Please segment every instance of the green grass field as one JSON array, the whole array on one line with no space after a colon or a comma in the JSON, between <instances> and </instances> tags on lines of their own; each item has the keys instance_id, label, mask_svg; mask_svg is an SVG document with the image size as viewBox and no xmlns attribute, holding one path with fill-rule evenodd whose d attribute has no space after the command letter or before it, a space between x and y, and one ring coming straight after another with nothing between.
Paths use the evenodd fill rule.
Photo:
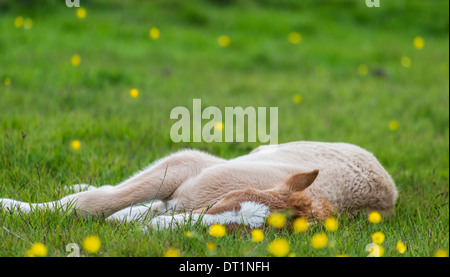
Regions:
<instances>
[{"instance_id":1,"label":"green grass field","mask_svg":"<svg viewBox=\"0 0 450 277\"><path fill-rule=\"evenodd\" d=\"M181 228L173 231L143 231L139 223L116 224L95 220L83 220L70 213L62 215L45 212L11 215L8 211L0 210L0 256L24 256L31 243L42 242L48 250L48 256L67 256L66 245L75 243L81 246L88 235L97 235L101 241L101 249L94 255L81 248L81 254L88 256L163 256L168 249L176 249L181 256L271 256L267 246L276 238L287 238L293 256L367 256L366 246L375 232L384 232L384 256L434 256L437 250L449 251L449 2L445 0L426 1L410 0L381 1L381 8L367 8L363 0L328 1L324 0L203 1L94 1L80 0L87 16L81 19L77 17L75 8L68 8L60 1L0 1L0 197L32 202L46 202L66 196L63 186L82 183L98 186L118 183L151 162L170 153L187 147L201 149L222 157L231 158L247 153L260 143L173 143L170 137L170 128L177 121L169 119L170 111L178 105L192 109L192 100L200 97L203 106L230 107L278 107L278 143L301 140L355 143L374 153L396 182L399 192L396 214L377 224L369 223L365 214L349 220L345 215L338 215L339 227L336 232L326 232L321 222L300 234L267 228L263 242L255 243L244 229L219 238L209 236L207 228L198 226ZM326 248L314 249L311 245L312 236L325 231L329 240ZM294 31L301 35L300 43L292 43L288 37ZM225 48L217 42L221 35L229 36L230 42ZM396 241L403 241L407 248L404 254L397 252ZM159 39L149 37L151 27L159 28ZM138 98L129 97L131 88L139 89ZM74 67L70 59L78 54L81 62ZM73 140L81 141L80 148L75 150L70 146ZM207 250L207 242L214 243L215 249Z\"/></svg>"}]
</instances>

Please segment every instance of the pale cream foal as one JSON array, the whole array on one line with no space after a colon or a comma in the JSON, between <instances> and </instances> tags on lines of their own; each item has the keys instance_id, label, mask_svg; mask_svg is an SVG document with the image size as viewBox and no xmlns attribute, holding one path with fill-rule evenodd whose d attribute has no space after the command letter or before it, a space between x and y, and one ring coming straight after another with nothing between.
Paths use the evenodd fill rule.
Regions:
<instances>
[{"instance_id":1,"label":"pale cream foal","mask_svg":"<svg viewBox=\"0 0 450 277\"><path fill-rule=\"evenodd\" d=\"M74 190L85 190L67 196L57 201L44 203L26 203L10 199L0 199L0 204L11 210L18 209L26 213L33 209L75 209L78 214L105 217L112 220L143 220L149 213L151 218L149 225L153 227L165 228L182 224L199 222L206 225L215 223L228 224L244 224L252 228L261 227L271 211L291 210L296 217L317 218L322 219L334 212L348 213L352 215L360 211L376 210L383 213L394 210L398 193L391 177L372 154L357 146L344 143L300 142L260 146L247 155L227 160L197 150L183 150L156 161L130 178L115 186L104 186L97 188L85 185L75 185Z\"/></svg>"}]
</instances>

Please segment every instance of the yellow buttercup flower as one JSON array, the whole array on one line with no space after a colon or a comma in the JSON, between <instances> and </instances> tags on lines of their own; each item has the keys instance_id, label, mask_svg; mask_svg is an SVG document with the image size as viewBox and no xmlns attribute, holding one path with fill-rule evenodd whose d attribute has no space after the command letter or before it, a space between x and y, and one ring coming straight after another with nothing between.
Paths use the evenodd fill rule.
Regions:
<instances>
[{"instance_id":1,"label":"yellow buttercup flower","mask_svg":"<svg viewBox=\"0 0 450 277\"><path fill-rule=\"evenodd\" d=\"M368 65L362 64L358 66L357 70L359 75L364 76L366 76L368 74L369 70L367 66Z\"/></svg>"},{"instance_id":2,"label":"yellow buttercup flower","mask_svg":"<svg viewBox=\"0 0 450 277\"><path fill-rule=\"evenodd\" d=\"M289 252L290 248L289 243L286 239L280 238L273 240L269 245L268 249L271 254L275 256L280 257L286 256Z\"/></svg>"},{"instance_id":3,"label":"yellow buttercup flower","mask_svg":"<svg viewBox=\"0 0 450 277\"><path fill-rule=\"evenodd\" d=\"M29 257L42 257L47 255L48 253L47 247L43 244L39 242L35 242L31 247L31 248L26 251L26 255Z\"/></svg>"},{"instance_id":4,"label":"yellow buttercup flower","mask_svg":"<svg viewBox=\"0 0 450 277\"><path fill-rule=\"evenodd\" d=\"M292 97L292 102L296 104L298 104L302 102L302 96L298 94L294 94Z\"/></svg>"},{"instance_id":5,"label":"yellow buttercup flower","mask_svg":"<svg viewBox=\"0 0 450 277\"><path fill-rule=\"evenodd\" d=\"M76 67L80 65L79 64L81 63L81 58L78 54L74 54L71 58L71 62L72 66Z\"/></svg>"},{"instance_id":6,"label":"yellow buttercup flower","mask_svg":"<svg viewBox=\"0 0 450 277\"><path fill-rule=\"evenodd\" d=\"M350 257L346 254L339 254L334 257Z\"/></svg>"},{"instance_id":7,"label":"yellow buttercup flower","mask_svg":"<svg viewBox=\"0 0 450 277\"><path fill-rule=\"evenodd\" d=\"M5 77L4 82L5 86L10 86L11 84L11 78L9 77Z\"/></svg>"},{"instance_id":8,"label":"yellow buttercup flower","mask_svg":"<svg viewBox=\"0 0 450 277\"><path fill-rule=\"evenodd\" d=\"M150 27L149 33L149 37L154 40L155 40L159 39L160 35L160 30L156 27L152 27L151 29Z\"/></svg>"},{"instance_id":9,"label":"yellow buttercup flower","mask_svg":"<svg viewBox=\"0 0 450 277\"><path fill-rule=\"evenodd\" d=\"M297 44L301 42L302 38L301 34L297 32L291 32L288 37L289 41L293 44Z\"/></svg>"},{"instance_id":10,"label":"yellow buttercup flower","mask_svg":"<svg viewBox=\"0 0 450 277\"><path fill-rule=\"evenodd\" d=\"M338 228L338 222L335 217L330 217L326 219L325 218L324 225L325 229L330 232L333 232L337 230Z\"/></svg>"},{"instance_id":11,"label":"yellow buttercup flower","mask_svg":"<svg viewBox=\"0 0 450 277\"><path fill-rule=\"evenodd\" d=\"M191 231L186 231L184 234L185 237L189 238L193 237L193 232Z\"/></svg>"},{"instance_id":12,"label":"yellow buttercup flower","mask_svg":"<svg viewBox=\"0 0 450 277\"><path fill-rule=\"evenodd\" d=\"M383 257L385 252L385 248L381 245L379 245L379 256L382 257Z\"/></svg>"},{"instance_id":13,"label":"yellow buttercup flower","mask_svg":"<svg viewBox=\"0 0 450 277\"><path fill-rule=\"evenodd\" d=\"M275 213L271 213L268 217L267 220L269 224L276 228L281 228L285 226L286 222L286 217L285 215L280 213L274 212Z\"/></svg>"},{"instance_id":14,"label":"yellow buttercup flower","mask_svg":"<svg viewBox=\"0 0 450 277\"><path fill-rule=\"evenodd\" d=\"M402 241L398 241L396 245L397 251L402 254L405 253L406 249L406 248L405 244Z\"/></svg>"},{"instance_id":15,"label":"yellow buttercup flower","mask_svg":"<svg viewBox=\"0 0 450 277\"><path fill-rule=\"evenodd\" d=\"M80 7L76 9L76 15L79 19L83 19L85 18L87 14L86 9L82 8L84 7Z\"/></svg>"},{"instance_id":16,"label":"yellow buttercup flower","mask_svg":"<svg viewBox=\"0 0 450 277\"><path fill-rule=\"evenodd\" d=\"M212 242L208 242L207 244L206 242L206 246L207 250L212 251L216 249L216 245Z\"/></svg>"},{"instance_id":17,"label":"yellow buttercup flower","mask_svg":"<svg viewBox=\"0 0 450 277\"><path fill-rule=\"evenodd\" d=\"M368 257L380 257L384 256L385 249L384 248L382 245L372 243L366 246L366 251L370 252L369 253Z\"/></svg>"},{"instance_id":18,"label":"yellow buttercup flower","mask_svg":"<svg viewBox=\"0 0 450 277\"><path fill-rule=\"evenodd\" d=\"M214 125L214 127L216 130L221 131L224 129L224 124L221 122L216 122Z\"/></svg>"},{"instance_id":19,"label":"yellow buttercup flower","mask_svg":"<svg viewBox=\"0 0 450 277\"><path fill-rule=\"evenodd\" d=\"M179 251L177 249L173 248L169 248L165 251L164 256L165 257L179 257L180 255Z\"/></svg>"},{"instance_id":20,"label":"yellow buttercup flower","mask_svg":"<svg viewBox=\"0 0 450 277\"><path fill-rule=\"evenodd\" d=\"M24 18L21 16L19 16L15 18L14 22L14 26L17 28L18 28L22 27L24 22Z\"/></svg>"},{"instance_id":21,"label":"yellow buttercup flower","mask_svg":"<svg viewBox=\"0 0 450 277\"><path fill-rule=\"evenodd\" d=\"M91 235L86 238L83 243L83 247L87 252L92 253L96 253L99 251L101 244L100 238L97 236L95 236Z\"/></svg>"},{"instance_id":22,"label":"yellow buttercup flower","mask_svg":"<svg viewBox=\"0 0 450 277\"><path fill-rule=\"evenodd\" d=\"M389 120L388 126L390 130L395 131L399 129L400 125L400 123L396 120L391 120L390 122Z\"/></svg>"},{"instance_id":23,"label":"yellow buttercup flower","mask_svg":"<svg viewBox=\"0 0 450 277\"><path fill-rule=\"evenodd\" d=\"M449 256L447 251L442 249L440 249L436 251L434 255L434 257L447 257Z\"/></svg>"},{"instance_id":24,"label":"yellow buttercup flower","mask_svg":"<svg viewBox=\"0 0 450 277\"><path fill-rule=\"evenodd\" d=\"M261 242L264 238L264 234L262 230L260 229L254 229L251 231L252 241L255 242Z\"/></svg>"},{"instance_id":25,"label":"yellow buttercup flower","mask_svg":"<svg viewBox=\"0 0 450 277\"><path fill-rule=\"evenodd\" d=\"M302 217L298 217L300 218L296 218L293 223L293 231L296 233L304 232L307 231L308 227L308 223L307 219L306 219Z\"/></svg>"},{"instance_id":26,"label":"yellow buttercup flower","mask_svg":"<svg viewBox=\"0 0 450 277\"><path fill-rule=\"evenodd\" d=\"M368 216L368 220L369 222L378 224L379 223L382 221L382 217L381 213L380 213L377 211L371 211Z\"/></svg>"},{"instance_id":27,"label":"yellow buttercup flower","mask_svg":"<svg viewBox=\"0 0 450 277\"><path fill-rule=\"evenodd\" d=\"M221 47L225 47L229 46L230 42L230 37L226 35L220 35L218 39L218 43Z\"/></svg>"},{"instance_id":28,"label":"yellow buttercup flower","mask_svg":"<svg viewBox=\"0 0 450 277\"><path fill-rule=\"evenodd\" d=\"M412 63L411 59L409 57L405 56L401 58L401 65L406 68L410 68Z\"/></svg>"},{"instance_id":29,"label":"yellow buttercup flower","mask_svg":"<svg viewBox=\"0 0 450 277\"><path fill-rule=\"evenodd\" d=\"M210 226L209 230L209 234L214 237L221 237L225 236L226 232L226 227L220 224L214 224Z\"/></svg>"},{"instance_id":30,"label":"yellow buttercup flower","mask_svg":"<svg viewBox=\"0 0 450 277\"><path fill-rule=\"evenodd\" d=\"M71 142L71 146L74 150L78 150L81 146L81 142L78 140L74 140Z\"/></svg>"},{"instance_id":31,"label":"yellow buttercup flower","mask_svg":"<svg viewBox=\"0 0 450 277\"><path fill-rule=\"evenodd\" d=\"M132 90L131 88L129 92L130 96L130 97L135 98L137 98L139 94L139 93L138 89L134 88L132 88Z\"/></svg>"},{"instance_id":32,"label":"yellow buttercup flower","mask_svg":"<svg viewBox=\"0 0 450 277\"><path fill-rule=\"evenodd\" d=\"M416 49L420 50L424 48L425 43L423 38L419 36L416 36L413 41L413 44Z\"/></svg>"},{"instance_id":33,"label":"yellow buttercup flower","mask_svg":"<svg viewBox=\"0 0 450 277\"><path fill-rule=\"evenodd\" d=\"M33 24L33 22L31 18L28 18L24 20L23 24L23 28L26 30L28 30L32 28Z\"/></svg>"},{"instance_id":34,"label":"yellow buttercup flower","mask_svg":"<svg viewBox=\"0 0 450 277\"><path fill-rule=\"evenodd\" d=\"M385 235L381 232L376 232L372 234L372 241L377 244L382 244L385 238Z\"/></svg>"},{"instance_id":35,"label":"yellow buttercup flower","mask_svg":"<svg viewBox=\"0 0 450 277\"><path fill-rule=\"evenodd\" d=\"M379 257L383 257L385 252L385 248L381 245L379 245L378 253Z\"/></svg>"},{"instance_id":36,"label":"yellow buttercup flower","mask_svg":"<svg viewBox=\"0 0 450 277\"><path fill-rule=\"evenodd\" d=\"M321 249L326 247L328 243L328 238L325 233L320 233L315 235L314 235L311 241L311 244L313 248L317 249Z\"/></svg>"}]
</instances>

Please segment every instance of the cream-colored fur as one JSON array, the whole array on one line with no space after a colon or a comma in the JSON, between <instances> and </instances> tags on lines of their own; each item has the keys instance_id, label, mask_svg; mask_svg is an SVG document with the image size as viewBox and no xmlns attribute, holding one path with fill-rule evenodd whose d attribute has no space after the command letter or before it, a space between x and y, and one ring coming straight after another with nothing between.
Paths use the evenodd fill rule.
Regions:
<instances>
[{"instance_id":1,"label":"cream-colored fur","mask_svg":"<svg viewBox=\"0 0 450 277\"><path fill-rule=\"evenodd\" d=\"M232 159L227 160L196 150L182 150L155 162L125 181L115 186L107 186L95 188L79 185L74 188L86 190L72 194L54 202L30 204L10 199L0 199L0 204L9 209L20 209L26 212L34 208L41 208L55 209L59 207L75 209L79 214L117 218L136 219L146 211L158 213L174 213L198 211L212 206L231 192L248 188L260 191L271 191L278 185L294 174L314 171L318 171L304 192L312 201L312 206L320 210L322 201L326 201L337 211L353 213L360 210L376 210L384 212L394 209L397 197L397 190L391 177L372 154L357 146L344 143L330 143L301 141L277 145L260 146L249 154ZM145 202L152 202L144 206L135 206Z\"/></svg>"}]
</instances>

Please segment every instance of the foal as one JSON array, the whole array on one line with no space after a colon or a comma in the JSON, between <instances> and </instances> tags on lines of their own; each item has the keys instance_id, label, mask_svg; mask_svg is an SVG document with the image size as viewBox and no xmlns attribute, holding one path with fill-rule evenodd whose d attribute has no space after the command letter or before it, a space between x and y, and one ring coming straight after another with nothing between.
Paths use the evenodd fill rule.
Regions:
<instances>
[{"instance_id":1,"label":"foal","mask_svg":"<svg viewBox=\"0 0 450 277\"><path fill-rule=\"evenodd\" d=\"M75 209L78 214L105 217L111 219L134 220L141 218L147 212L158 214L177 214L173 216L158 216L151 220L150 225L154 227L169 227L171 223L184 221L188 216L194 220L200 220L205 224L220 223L224 224L243 223L255 227L262 225L270 211L290 209L294 212L294 216L325 218L332 212L342 212L353 214L360 211L375 210L385 213L394 209L398 193L391 177L372 154L357 146L344 143L331 143L298 141L284 144L260 146L247 155L227 160L194 150L182 150L157 161L116 186L87 187L88 190L69 195L59 200L45 203L26 203L10 199L0 199L0 205L10 209L19 209L25 212L35 209L48 209L53 210L61 208ZM150 206L136 206L136 204L152 201Z\"/></svg>"}]
</instances>

